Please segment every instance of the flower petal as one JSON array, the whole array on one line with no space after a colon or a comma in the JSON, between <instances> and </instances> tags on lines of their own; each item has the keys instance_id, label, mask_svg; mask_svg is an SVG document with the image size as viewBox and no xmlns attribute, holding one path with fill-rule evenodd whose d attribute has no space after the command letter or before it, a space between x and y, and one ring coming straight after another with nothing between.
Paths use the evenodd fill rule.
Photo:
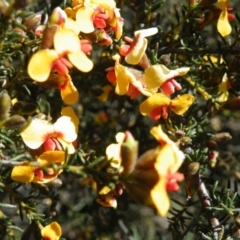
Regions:
<instances>
[{"instance_id":1,"label":"flower petal","mask_svg":"<svg viewBox=\"0 0 240 240\"><path fill-rule=\"evenodd\" d=\"M57 138L62 139L65 141L70 143L71 142L75 141L77 137L77 135L74 123L72 122L70 117L64 116L63 116L59 118L54 124L55 133L58 133L62 136Z\"/></svg>"},{"instance_id":2,"label":"flower petal","mask_svg":"<svg viewBox=\"0 0 240 240\"><path fill-rule=\"evenodd\" d=\"M184 114L188 109L190 107L194 100L194 96L188 94L184 94L184 95L178 97L172 100L171 101L170 106L169 106L175 114L180 115Z\"/></svg>"},{"instance_id":3,"label":"flower petal","mask_svg":"<svg viewBox=\"0 0 240 240\"><path fill-rule=\"evenodd\" d=\"M63 85L65 86L60 88L61 92L61 96L63 101L64 101L64 103L68 104L72 104L76 103L79 97L79 94L76 88L71 80L69 80Z\"/></svg>"},{"instance_id":4,"label":"flower petal","mask_svg":"<svg viewBox=\"0 0 240 240\"><path fill-rule=\"evenodd\" d=\"M72 64L79 70L83 72L87 72L91 71L93 67L93 63L86 55L86 54L81 51L79 51L74 53L68 54L68 57Z\"/></svg>"},{"instance_id":5,"label":"flower petal","mask_svg":"<svg viewBox=\"0 0 240 240\"><path fill-rule=\"evenodd\" d=\"M54 128L53 125L49 124L47 121L39 119L33 119L21 132L20 134L24 142L28 147L32 149L36 149L40 147L48 137L48 135L50 135L54 132Z\"/></svg>"},{"instance_id":6,"label":"flower petal","mask_svg":"<svg viewBox=\"0 0 240 240\"><path fill-rule=\"evenodd\" d=\"M166 189L166 182L164 178L163 178L152 188L150 193L152 200L152 201L158 212L161 216L166 216L170 207L170 202Z\"/></svg>"},{"instance_id":7,"label":"flower petal","mask_svg":"<svg viewBox=\"0 0 240 240\"><path fill-rule=\"evenodd\" d=\"M79 27L80 25L80 31L84 33L90 33L94 31L95 29L93 24L93 20L94 10L92 7L83 7L79 9L78 10L76 14L76 22L77 20Z\"/></svg>"},{"instance_id":8,"label":"flower petal","mask_svg":"<svg viewBox=\"0 0 240 240\"><path fill-rule=\"evenodd\" d=\"M219 33L224 37L230 34L232 30L232 28L228 20L228 14L227 9L223 11L222 11L219 17L217 24L217 28Z\"/></svg>"},{"instance_id":9,"label":"flower petal","mask_svg":"<svg viewBox=\"0 0 240 240\"><path fill-rule=\"evenodd\" d=\"M28 64L28 66L27 70L30 77L34 80L39 82L43 82L47 80L50 74L52 67L52 63L59 58L58 54L55 50L51 49L43 49L45 50L40 50L36 53L33 55Z\"/></svg>"},{"instance_id":10,"label":"flower petal","mask_svg":"<svg viewBox=\"0 0 240 240\"><path fill-rule=\"evenodd\" d=\"M79 24L74 20L71 18L67 18L66 22L64 24L64 28L73 30L76 34L79 34L81 28Z\"/></svg>"},{"instance_id":11,"label":"flower petal","mask_svg":"<svg viewBox=\"0 0 240 240\"><path fill-rule=\"evenodd\" d=\"M49 163L63 164L65 160L66 156L65 157L65 152L63 151L47 151L45 152L39 156L38 160L41 166L43 167L49 165Z\"/></svg>"},{"instance_id":12,"label":"flower petal","mask_svg":"<svg viewBox=\"0 0 240 240\"><path fill-rule=\"evenodd\" d=\"M62 231L60 225L56 222L52 222L52 223L48 225L43 228L42 227L41 234L44 239L53 240L58 240L62 233Z\"/></svg>"},{"instance_id":13,"label":"flower petal","mask_svg":"<svg viewBox=\"0 0 240 240\"><path fill-rule=\"evenodd\" d=\"M38 169L36 168L38 167L26 166L15 166L12 171L11 176L12 180L19 182L26 183L28 183L32 181L34 177L34 170Z\"/></svg>"},{"instance_id":14,"label":"flower petal","mask_svg":"<svg viewBox=\"0 0 240 240\"><path fill-rule=\"evenodd\" d=\"M67 29L61 29L55 34L54 39L54 46L58 54L62 54L73 53L81 50L81 45L80 40L78 36L73 30Z\"/></svg>"},{"instance_id":15,"label":"flower petal","mask_svg":"<svg viewBox=\"0 0 240 240\"><path fill-rule=\"evenodd\" d=\"M139 30L134 32L134 36L136 37L140 35L142 36L140 37L146 37L154 35L157 33L158 33L158 28L154 27L152 28L145 29Z\"/></svg>"},{"instance_id":16,"label":"flower petal","mask_svg":"<svg viewBox=\"0 0 240 240\"><path fill-rule=\"evenodd\" d=\"M136 83L137 81L135 77L128 69L128 68L122 65L117 62L116 62L115 66L116 84L115 92L119 95L123 95L127 93L128 92L129 84L132 83Z\"/></svg>"},{"instance_id":17,"label":"flower petal","mask_svg":"<svg viewBox=\"0 0 240 240\"><path fill-rule=\"evenodd\" d=\"M158 172L160 176L166 176L170 173L175 173L179 168L181 166L184 159L185 158L183 152L179 150L179 149L176 144L165 144L159 151L156 161L154 165L155 168ZM167 158L167 162L166 160Z\"/></svg>"},{"instance_id":18,"label":"flower petal","mask_svg":"<svg viewBox=\"0 0 240 240\"><path fill-rule=\"evenodd\" d=\"M167 134L163 132L161 125L160 125L153 127L150 131L150 133L154 136L156 140L162 144L167 144L165 143L171 144L175 143L169 138Z\"/></svg>"},{"instance_id":19,"label":"flower petal","mask_svg":"<svg viewBox=\"0 0 240 240\"><path fill-rule=\"evenodd\" d=\"M138 39L137 37L135 44L129 53L125 58L125 61L129 64L135 65L139 63L146 50L148 42L146 38L140 37Z\"/></svg>"},{"instance_id":20,"label":"flower petal","mask_svg":"<svg viewBox=\"0 0 240 240\"><path fill-rule=\"evenodd\" d=\"M164 82L168 80L168 74L172 71L168 69L168 68L161 64L158 64L151 66L146 69L145 74L145 83L147 88L151 90L157 90Z\"/></svg>"},{"instance_id":21,"label":"flower petal","mask_svg":"<svg viewBox=\"0 0 240 240\"><path fill-rule=\"evenodd\" d=\"M171 100L168 97L161 93L155 93L146 100L140 104L140 111L143 115L147 115L148 114L154 109L158 107L164 106L168 106L169 105Z\"/></svg>"},{"instance_id":22,"label":"flower petal","mask_svg":"<svg viewBox=\"0 0 240 240\"><path fill-rule=\"evenodd\" d=\"M70 117L70 118L73 123L74 124L76 133L78 132L79 120L78 116L77 116L72 107L65 107L61 110L61 114L62 116L66 116Z\"/></svg>"}]
</instances>

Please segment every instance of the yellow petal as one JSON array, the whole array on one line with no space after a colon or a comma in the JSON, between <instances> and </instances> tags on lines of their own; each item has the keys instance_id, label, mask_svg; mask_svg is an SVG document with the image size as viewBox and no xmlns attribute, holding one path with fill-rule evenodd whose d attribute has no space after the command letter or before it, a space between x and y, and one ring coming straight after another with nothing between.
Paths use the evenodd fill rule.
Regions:
<instances>
[{"instance_id":1,"label":"yellow petal","mask_svg":"<svg viewBox=\"0 0 240 240\"><path fill-rule=\"evenodd\" d=\"M127 135L123 132L118 132L120 133L117 133L115 137L117 142L117 143L122 144L123 143L126 136Z\"/></svg>"},{"instance_id":2,"label":"yellow petal","mask_svg":"<svg viewBox=\"0 0 240 240\"><path fill-rule=\"evenodd\" d=\"M13 169L11 174L11 178L15 181L24 183L28 183L32 181L34 177L34 170L38 169L36 168L38 167L26 166L15 166Z\"/></svg>"},{"instance_id":3,"label":"yellow petal","mask_svg":"<svg viewBox=\"0 0 240 240\"><path fill-rule=\"evenodd\" d=\"M56 133L60 133L61 135L62 136L58 138L60 138L67 142L72 142L76 140L77 136L77 135L74 123L71 120L71 118L66 116L61 116L54 124L54 129Z\"/></svg>"},{"instance_id":4,"label":"yellow petal","mask_svg":"<svg viewBox=\"0 0 240 240\"><path fill-rule=\"evenodd\" d=\"M68 57L71 63L79 70L83 72L88 72L92 70L93 66L93 62L87 57L85 53L84 54L81 50L79 51L74 53L68 54Z\"/></svg>"},{"instance_id":5,"label":"yellow petal","mask_svg":"<svg viewBox=\"0 0 240 240\"><path fill-rule=\"evenodd\" d=\"M188 94L184 94L184 95L178 97L172 100L171 101L170 106L169 106L175 114L180 115L184 114L188 109L190 107L194 100L194 96Z\"/></svg>"},{"instance_id":6,"label":"yellow petal","mask_svg":"<svg viewBox=\"0 0 240 240\"><path fill-rule=\"evenodd\" d=\"M78 36L73 30L69 29L61 29L55 34L54 39L54 46L55 50L59 53L57 54L75 53L73 52L81 51L81 44Z\"/></svg>"},{"instance_id":7,"label":"yellow petal","mask_svg":"<svg viewBox=\"0 0 240 240\"><path fill-rule=\"evenodd\" d=\"M153 127L150 131L150 132L156 139L158 141L162 143L167 143L171 144L174 143L168 136L167 134L163 132L161 125L160 125Z\"/></svg>"},{"instance_id":8,"label":"yellow petal","mask_svg":"<svg viewBox=\"0 0 240 240\"><path fill-rule=\"evenodd\" d=\"M146 100L140 104L140 111L143 115L147 115L148 114L154 109L158 107L164 106L168 106L169 105L171 100L168 97L161 93L155 93Z\"/></svg>"},{"instance_id":9,"label":"yellow petal","mask_svg":"<svg viewBox=\"0 0 240 240\"><path fill-rule=\"evenodd\" d=\"M218 94L220 94L220 96L216 99L220 102L226 102L228 99L229 94L228 89L228 80L227 73L225 73L223 77L222 82L219 84L218 89Z\"/></svg>"},{"instance_id":10,"label":"yellow petal","mask_svg":"<svg viewBox=\"0 0 240 240\"><path fill-rule=\"evenodd\" d=\"M43 228L42 227L41 233L42 237L47 239L50 240L58 240L60 237L62 233L62 231L60 225L56 222L52 222L52 223L48 225Z\"/></svg>"},{"instance_id":11,"label":"yellow petal","mask_svg":"<svg viewBox=\"0 0 240 240\"><path fill-rule=\"evenodd\" d=\"M161 216L166 216L167 212L168 213L170 206L170 202L166 189L166 183L164 179L161 179L151 190L151 195L152 201L158 212Z\"/></svg>"},{"instance_id":12,"label":"yellow petal","mask_svg":"<svg viewBox=\"0 0 240 240\"><path fill-rule=\"evenodd\" d=\"M168 173L175 173L179 168L181 166L184 159L184 155L182 151L180 151L176 144L165 144L159 151L158 155L156 159L154 166L160 176L167 176ZM167 158L167 162L166 160Z\"/></svg>"},{"instance_id":13,"label":"yellow petal","mask_svg":"<svg viewBox=\"0 0 240 240\"><path fill-rule=\"evenodd\" d=\"M65 159L65 152L63 151L47 151L45 152L39 156L38 161L40 162L41 166L45 166L43 165L46 164L53 162L54 163L63 163Z\"/></svg>"},{"instance_id":14,"label":"yellow petal","mask_svg":"<svg viewBox=\"0 0 240 240\"><path fill-rule=\"evenodd\" d=\"M230 0L218 0L218 2L214 4L215 6L223 11L226 7L227 8L229 1Z\"/></svg>"},{"instance_id":15,"label":"yellow petal","mask_svg":"<svg viewBox=\"0 0 240 240\"><path fill-rule=\"evenodd\" d=\"M80 26L76 21L71 18L67 18L66 22L64 24L64 28L73 30L77 35L79 34L80 30Z\"/></svg>"},{"instance_id":16,"label":"yellow petal","mask_svg":"<svg viewBox=\"0 0 240 240\"><path fill-rule=\"evenodd\" d=\"M119 168L121 165L121 155L120 157L121 148L120 144L111 144L106 148L106 152L107 160L111 160L111 166L115 168Z\"/></svg>"},{"instance_id":17,"label":"yellow petal","mask_svg":"<svg viewBox=\"0 0 240 240\"><path fill-rule=\"evenodd\" d=\"M147 88L152 91L157 91L158 88L166 81L178 76L182 76L186 74L190 69L189 67L184 67L173 70L168 69L167 67L161 64L155 64L157 65L153 65L147 68L145 72L145 83Z\"/></svg>"},{"instance_id":18,"label":"yellow petal","mask_svg":"<svg viewBox=\"0 0 240 240\"><path fill-rule=\"evenodd\" d=\"M224 37L230 34L232 30L231 26L228 20L228 14L227 9L223 11L222 11L218 20L217 25L218 32Z\"/></svg>"},{"instance_id":19,"label":"yellow petal","mask_svg":"<svg viewBox=\"0 0 240 240\"><path fill-rule=\"evenodd\" d=\"M172 71L168 69L168 68L161 64L155 64L157 65L153 65L147 68L145 72L145 81L146 87L150 90L157 90L167 79L168 81L168 74Z\"/></svg>"},{"instance_id":20,"label":"yellow petal","mask_svg":"<svg viewBox=\"0 0 240 240\"><path fill-rule=\"evenodd\" d=\"M70 107L64 107L61 112L62 117L63 116L67 116L71 118L71 120L73 123L74 124L76 133L78 132L79 120L78 116L77 116L72 107L68 106Z\"/></svg>"},{"instance_id":21,"label":"yellow petal","mask_svg":"<svg viewBox=\"0 0 240 240\"><path fill-rule=\"evenodd\" d=\"M49 135L53 133L54 133L54 129L53 125L49 124L47 121L39 119L33 119L22 131L20 134L24 142L28 147L32 149L36 149L40 147L45 141L48 136Z\"/></svg>"},{"instance_id":22,"label":"yellow petal","mask_svg":"<svg viewBox=\"0 0 240 240\"><path fill-rule=\"evenodd\" d=\"M69 82L68 80L62 89L61 87L61 95L62 99L64 102L64 103L68 104L72 104L76 103L79 97L79 94L76 88L72 82L71 79Z\"/></svg>"},{"instance_id":23,"label":"yellow petal","mask_svg":"<svg viewBox=\"0 0 240 240\"><path fill-rule=\"evenodd\" d=\"M73 154L75 152L75 148L71 142L67 142L61 139L58 139L58 140L60 143L62 147L63 152L64 151L67 151L68 154Z\"/></svg>"},{"instance_id":24,"label":"yellow petal","mask_svg":"<svg viewBox=\"0 0 240 240\"><path fill-rule=\"evenodd\" d=\"M137 37L140 35L140 36L145 38L146 37L154 35L158 32L158 28L154 27L152 28L145 29L139 30L134 32L134 36Z\"/></svg>"},{"instance_id":25,"label":"yellow petal","mask_svg":"<svg viewBox=\"0 0 240 240\"><path fill-rule=\"evenodd\" d=\"M119 95L123 95L127 93L129 86L130 82L131 83L133 84L137 82L136 78L135 77L128 69L128 68L116 62L115 67L116 81L116 85L115 92Z\"/></svg>"},{"instance_id":26,"label":"yellow petal","mask_svg":"<svg viewBox=\"0 0 240 240\"><path fill-rule=\"evenodd\" d=\"M39 51L33 55L28 64L28 66L27 70L30 77L34 80L39 82L43 82L47 80L50 74L52 67L52 63L59 58L58 54L55 50L51 49L45 49Z\"/></svg>"},{"instance_id":27,"label":"yellow petal","mask_svg":"<svg viewBox=\"0 0 240 240\"><path fill-rule=\"evenodd\" d=\"M92 7L85 7L78 9L78 10L76 14L76 20L78 24L80 27L80 31L84 33L90 33L94 31L95 29L93 24L93 20L94 10Z\"/></svg>"},{"instance_id":28,"label":"yellow petal","mask_svg":"<svg viewBox=\"0 0 240 240\"><path fill-rule=\"evenodd\" d=\"M99 192L100 195L104 195L110 192L112 189L107 186L104 186Z\"/></svg>"},{"instance_id":29,"label":"yellow petal","mask_svg":"<svg viewBox=\"0 0 240 240\"><path fill-rule=\"evenodd\" d=\"M125 58L125 61L129 64L135 65L139 63L146 50L148 42L146 38L140 37L136 39L136 41L135 46L133 48Z\"/></svg>"}]
</instances>

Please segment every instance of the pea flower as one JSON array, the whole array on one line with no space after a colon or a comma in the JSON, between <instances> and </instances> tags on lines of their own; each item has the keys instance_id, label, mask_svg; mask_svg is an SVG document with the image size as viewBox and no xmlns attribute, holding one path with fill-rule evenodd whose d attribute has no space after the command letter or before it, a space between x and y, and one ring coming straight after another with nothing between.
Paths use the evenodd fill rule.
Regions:
<instances>
[{"instance_id":1,"label":"pea flower","mask_svg":"<svg viewBox=\"0 0 240 240\"><path fill-rule=\"evenodd\" d=\"M139 158L135 167L133 171L124 182L126 188L130 195L138 201L146 205L156 208L158 212L161 216L165 216L170 208L170 202L167 191L177 191L179 188L177 182L181 181L185 178L182 174L177 172L182 163L184 159L184 155L178 148L176 144L169 139L167 139L167 135L163 133L163 132L160 126L159 127L155 127L150 131L155 133L153 134L162 145L147 151L142 155ZM161 140L162 133L164 138Z\"/></svg>"},{"instance_id":2,"label":"pea flower","mask_svg":"<svg viewBox=\"0 0 240 240\"><path fill-rule=\"evenodd\" d=\"M100 29L107 34L104 30L109 31L111 28L115 33L117 40L119 40L122 34L123 20L120 15L119 9L116 8L116 3L113 1L73 1L72 4L73 8L66 8L65 10L68 16L74 18L77 22L81 32L88 33L93 33L96 29Z\"/></svg>"},{"instance_id":3,"label":"pea flower","mask_svg":"<svg viewBox=\"0 0 240 240\"><path fill-rule=\"evenodd\" d=\"M229 0L218 0L218 2L214 5L221 10L220 16L219 16L217 24L217 28L219 33L224 37L230 34L232 30L231 26L228 19L228 8Z\"/></svg>"},{"instance_id":4,"label":"pea flower","mask_svg":"<svg viewBox=\"0 0 240 240\"><path fill-rule=\"evenodd\" d=\"M41 229L41 234L44 240L58 240L60 237L62 233L61 226L56 222L52 222L52 223L46 226Z\"/></svg>"},{"instance_id":5,"label":"pea flower","mask_svg":"<svg viewBox=\"0 0 240 240\"><path fill-rule=\"evenodd\" d=\"M173 70L168 69L167 67L161 64L157 64L149 67L145 70L145 84L147 89L152 92L157 92L157 91L160 87L164 93L168 95L170 95L174 93L175 89L178 90L182 90L181 85L177 83L174 79L175 77L184 75L191 69L188 67L184 67Z\"/></svg>"},{"instance_id":6,"label":"pea flower","mask_svg":"<svg viewBox=\"0 0 240 240\"><path fill-rule=\"evenodd\" d=\"M57 71L61 75L65 76L68 75L68 69L74 66L81 71L85 72L89 72L92 68L93 64L91 60L87 58L86 54L82 51L81 47L81 43L77 34L73 31L69 29L62 29L57 31L54 37L54 49L43 49L34 54L30 60L28 64L28 68L27 70L30 77L34 80L38 82L43 82L47 80L52 70L53 71ZM68 60L65 57L67 54Z\"/></svg>"},{"instance_id":7,"label":"pea flower","mask_svg":"<svg viewBox=\"0 0 240 240\"><path fill-rule=\"evenodd\" d=\"M107 75L107 79L111 82L116 84L115 91L118 95L123 95L129 93L130 97L132 92L136 90L144 95L149 96L152 94L149 91L144 88L143 81L142 77L140 72L134 69L126 67L119 63L120 59L120 57L117 53L117 55L113 56L113 58L115 61L115 67L113 68L106 69L106 71L108 71ZM129 87L130 89L131 87L130 92L129 91Z\"/></svg>"},{"instance_id":8,"label":"pea flower","mask_svg":"<svg viewBox=\"0 0 240 240\"><path fill-rule=\"evenodd\" d=\"M161 118L162 117L167 120L168 114L168 108L170 108L175 114L180 115L181 115L186 112L195 99L192 95L186 94L183 95L171 100L170 98L165 95L161 93L155 93L146 100L140 104L140 112L144 115L150 114L149 115L152 120L157 120Z\"/></svg>"},{"instance_id":9,"label":"pea flower","mask_svg":"<svg viewBox=\"0 0 240 240\"><path fill-rule=\"evenodd\" d=\"M50 124L48 121L35 118L22 130L20 134L25 144L31 149L37 149L42 146L45 151L54 150L63 150L67 149L67 152L70 154L74 153L75 149L73 143L77 137L77 131L78 131L77 127L76 116L73 110L71 111L67 111L67 115L60 117L54 124ZM67 110L63 110L63 112L65 111Z\"/></svg>"},{"instance_id":10,"label":"pea flower","mask_svg":"<svg viewBox=\"0 0 240 240\"><path fill-rule=\"evenodd\" d=\"M61 169L55 169L51 166L54 164L56 165L60 165L64 164L66 158L65 153L64 151L46 151L38 157L37 162L29 163L29 165L21 166L15 166L12 171L11 176L12 179L19 182L26 183L32 182L37 183L47 183L51 181L59 175L62 171Z\"/></svg>"},{"instance_id":11,"label":"pea flower","mask_svg":"<svg viewBox=\"0 0 240 240\"><path fill-rule=\"evenodd\" d=\"M127 37L123 38L131 45L122 45L119 50L121 55L125 56L125 61L129 64L136 65L140 62L142 58L145 53L147 46L148 42L146 38L146 37L151 36L157 33L158 31L158 29L154 27L154 28L145 29L136 31L134 32L135 40L132 39Z\"/></svg>"},{"instance_id":12,"label":"pea flower","mask_svg":"<svg viewBox=\"0 0 240 240\"><path fill-rule=\"evenodd\" d=\"M105 186L99 191L98 195L99 194L97 199L96 200L97 202L103 206L108 207L113 207L115 210L117 207L117 202L116 197L114 193L114 190L113 190L107 186Z\"/></svg>"}]
</instances>

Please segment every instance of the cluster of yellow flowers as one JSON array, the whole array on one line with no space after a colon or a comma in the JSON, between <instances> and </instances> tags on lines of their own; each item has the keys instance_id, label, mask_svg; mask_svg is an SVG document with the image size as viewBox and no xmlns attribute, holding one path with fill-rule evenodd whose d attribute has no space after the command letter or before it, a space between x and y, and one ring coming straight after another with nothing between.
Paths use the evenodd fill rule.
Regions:
<instances>
[{"instance_id":1,"label":"cluster of yellow flowers","mask_svg":"<svg viewBox=\"0 0 240 240\"><path fill-rule=\"evenodd\" d=\"M73 66L84 73L92 70L94 64L88 56L92 49L91 42L103 45L112 45L112 40L108 32L114 32L116 39L121 39L123 22L114 0L73 0L72 5L64 10L58 7L53 12L45 26L39 26L34 33L42 38L41 46L33 55L29 62L27 71L30 77L39 84L48 88L59 88L64 104L75 104L78 100L79 94L71 79L69 71ZM179 189L177 182L184 180L183 174L177 172L184 159L184 155L176 143L169 139L160 126L151 128L151 133L159 143L157 147L147 151L137 159L137 142L129 132L116 134L117 143L109 145L106 150L106 160L110 162L110 166L118 171L119 177L116 189L111 189L107 186L98 185L99 195L98 202L104 206L117 207L116 197L121 194L124 189L138 201L149 206L155 207L160 215L165 216L169 210L170 204L167 191L175 191ZM186 75L191 68L183 67L172 70L161 64L151 65L145 52L148 45L147 37L157 34L158 28L150 28L134 32L134 39L124 37L125 43L120 46L119 53L113 57L116 65L107 69L107 78L115 88L116 94L121 95L127 94L133 99L142 94L148 98L139 105L140 112L144 115L148 115L152 120L168 119L168 108L176 114L181 115L185 113L194 101L194 97L188 93L172 99L171 96L176 90L180 91L182 87L174 78ZM46 120L35 118L23 128L20 135L36 160L25 165L14 167L11 175L13 180L25 183L33 182L38 183L47 183L55 178L63 171L61 166L67 162L69 155L74 153L78 134L79 120L71 106L62 109L61 116L54 124L50 123ZM61 234L61 229L58 223L54 222L42 229L42 238L50 240L59 238ZM218 26L226 22L227 8L228 1L218 1L217 7L222 10ZM124 147L131 151L131 159L125 155ZM225 31L220 33L224 36L230 31L227 25ZM137 65L142 68L142 72L133 68ZM111 88L106 87L106 93L110 92ZM126 62L129 66L124 66L121 62Z\"/></svg>"},{"instance_id":2,"label":"cluster of yellow flowers","mask_svg":"<svg viewBox=\"0 0 240 240\"><path fill-rule=\"evenodd\" d=\"M40 84L47 87L54 87L60 90L63 101L67 104L74 104L78 99L79 95L77 90L73 84L68 70L74 67L83 72L88 72L92 70L93 64L91 60L87 57L92 49L91 41L104 45L112 45L112 40L108 33L110 31L114 31L117 39L121 38L122 32L123 20L120 15L115 3L113 0L107 1L93 0L89 1L85 0L80 1L72 1L72 8L69 7L63 10L59 7L54 10L46 26L41 26L36 29L35 33L42 37L42 41L41 48L31 58L28 65L28 73L31 78ZM80 38L80 33L84 33L87 37L86 39Z\"/></svg>"}]
</instances>

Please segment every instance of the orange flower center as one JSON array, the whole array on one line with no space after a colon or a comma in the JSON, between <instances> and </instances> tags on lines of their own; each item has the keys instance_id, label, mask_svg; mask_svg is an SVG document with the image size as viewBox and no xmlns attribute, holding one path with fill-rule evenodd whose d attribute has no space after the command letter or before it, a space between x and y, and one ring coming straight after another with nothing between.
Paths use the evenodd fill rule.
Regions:
<instances>
[{"instance_id":1,"label":"orange flower center","mask_svg":"<svg viewBox=\"0 0 240 240\"><path fill-rule=\"evenodd\" d=\"M153 120L157 120L161 118L161 116L165 119L167 119L168 115L168 111L167 110L168 106L161 106L159 107L158 107L154 109L150 112L150 118Z\"/></svg>"}]
</instances>

